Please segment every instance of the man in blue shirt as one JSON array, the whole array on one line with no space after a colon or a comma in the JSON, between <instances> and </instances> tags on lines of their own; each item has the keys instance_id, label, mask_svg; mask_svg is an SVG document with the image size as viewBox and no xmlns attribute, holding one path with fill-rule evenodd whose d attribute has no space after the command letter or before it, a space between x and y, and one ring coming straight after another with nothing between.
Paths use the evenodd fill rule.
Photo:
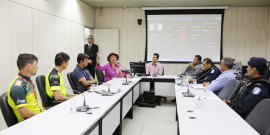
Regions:
<instances>
[{"instance_id":1,"label":"man in blue shirt","mask_svg":"<svg viewBox=\"0 0 270 135\"><path fill-rule=\"evenodd\" d=\"M209 58L205 58L203 61L203 68L204 68L203 72L202 72L198 75L195 77L193 78L196 79L197 79L197 83L199 83L210 82L210 83L218 77L221 73L219 69L213 64L211 59ZM193 80L192 76L189 80L189 82L193 82Z\"/></svg>"},{"instance_id":2,"label":"man in blue shirt","mask_svg":"<svg viewBox=\"0 0 270 135\"><path fill-rule=\"evenodd\" d=\"M248 62L247 75L252 78L245 88L244 86L231 100L232 101L224 99L223 101L231 107L234 111L238 113L241 117L246 118L248 115L258 103L262 100L266 98L269 98L269 86L270 88L268 81L266 81L264 76L267 66L267 60L263 58L258 57L252 59Z\"/></svg>"},{"instance_id":3,"label":"man in blue shirt","mask_svg":"<svg viewBox=\"0 0 270 135\"><path fill-rule=\"evenodd\" d=\"M86 68L89 62L88 58L90 57L87 54L79 53L77 59L78 64L77 65L73 71L72 75L72 79L75 84L76 88L77 91L82 92L86 91L86 90L90 89L91 84L96 84L97 82L97 80L93 79L93 78L90 73Z\"/></svg>"},{"instance_id":4,"label":"man in blue shirt","mask_svg":"<svg viewBox=\"0 0 270 135\"><path fill-rule=\"evenodd\" d=\"M232 69L233 65L233 60L231 58L225 57L227 58L223 58L220 64L220 69L222 73L219 76L219 77L210 83L209 82L205 82L204 81L203 86L208 88L209 90L215 92L213 93L218 94L225 86L230 80L235 79L235 77L234 73Z\"/></svg>"}]
</instances>

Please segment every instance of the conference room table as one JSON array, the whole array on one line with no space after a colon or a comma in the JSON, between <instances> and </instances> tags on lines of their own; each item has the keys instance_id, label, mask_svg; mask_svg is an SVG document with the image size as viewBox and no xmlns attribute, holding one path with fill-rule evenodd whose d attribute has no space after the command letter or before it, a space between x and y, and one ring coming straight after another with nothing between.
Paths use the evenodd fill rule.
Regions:
<instances>
[{"instance_id":1,"label":"conference room table","mask_svg":"<svg viewBox=\"0 0 270 135\"><path fill-rule=\"evenodd\" d=\"M173 84L174 96L176 96L176 114L178 134L185 135L237 135L241 134L250 135L258 135L258 133L242 118L212 92L205 94L203 90L196 90L190 87L191 92L196 95L193 97L184 97L181 93L187 91L188 86L180 86L175 83L178 82L175 76L165 76L137 78L127 80L133 82L128 85L121 85L126 80L122 78L116 78L108 82L113 84L110 86L111 92L116 92L120 88L122 91L112 96L102 96L99 94L92 92L84 92L86 103L90 107L100 107L97 109L88 110L93 114L86 114L86 112L80 112L70 113L70 100L76 101L77 106L82 106L84 99L82 95L79 95L69 100L55 106L44 112L6 129L0 132L0 135L5 135L18 134L22 135L26 134L30 135L35 134L43 135L52 134L64 134L77 135L81 134L98 135L111 135L113 134L122 135L122 121L125 116L133 119L133 105L140 95L142 87L141 86L145 81L146 78L151 79L156 81L165 80L165 83ZM202 108L195 108L195 105L198 99L198 95L202 98L203 106ZM95 88L96 91L107 90L109 86L101 85ZM163 93L171 93L171 88L162 87ZM190 117L195 117L195 119L190 119ZM175 82L171 82L173 78Z\"/></svg>"},{"instance_id":2,"label":"conference room table","mask_svg":"<svg viewBox=\"0 0 270 135\"><path fill-rule=\"evenodd\" d=\"M176 114L176 118L178 123L177 128L178 126L178 134L185 135L259 135L250 125L216 95L210 91L205 93L203 89L194 89L192 85L197 86L202 86L202 84L192 84L189 86L190 90L196 97L184 97L182 92L187 92L188 85L186 86L175 84L176 103L177 109ZM196 107L196 103L199 103L198 98L199 96L202 102L202 107Z\"/></svg>"},{"instance_id":3,"label":"conference room table","mask_svg":"<svg viewBox=\"0 0 270 135\"><path fill-rule=\"evenodd\" d=\"M24 121L6 129L0 132L0 135L11 135L15 134L24 135L46 135L50 134L67 135L78 135L82 134L99 135L108 135L117 134L121 135L122 127L122 119L126 116L132 118L133 104L139 96L139 82L142 78L135 78L131 80L133 82L128 85L121 85L126 80L122 78L116 78L108 82L113 84L110 87L111 92L116 92L120 89L122 91L112 96L103 96L94 92L84 92L83 94L85 97L86 104L90 107L99 107L98 109L94 109L88 110L93 114L86 114L86 112L80 112L70 113L70 100L74 100L76 102L76 106L82 106L84 98L81 94L69 100L55 106L46 111L39 114ZM104 85L101 85L95 88L96 91L104 90L108 90L108 86Z\"/></svg>"}]
</instances>

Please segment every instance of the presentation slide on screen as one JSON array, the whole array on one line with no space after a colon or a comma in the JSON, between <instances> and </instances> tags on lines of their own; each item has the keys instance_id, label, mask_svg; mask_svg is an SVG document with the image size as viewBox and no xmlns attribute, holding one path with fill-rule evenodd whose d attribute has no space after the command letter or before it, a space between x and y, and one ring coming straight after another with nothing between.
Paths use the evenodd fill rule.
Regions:
<instances>
[{"instance_id":1,"label":"presentation slide on screen","mask_svg":"<svg viewBox=\"0 0 270 135\"><path fill-rule=\"evenodd\" d=\"M213 62L220 62L221 33L222 14L204 14L198 15L148 15L147 18L147 61L152 61L153 53L159 53L160 55L159 61L184 62L189 62L193 61L195 55L201 55L203 59L207 57L212 59Z\"/></svg>"}]
</instances>

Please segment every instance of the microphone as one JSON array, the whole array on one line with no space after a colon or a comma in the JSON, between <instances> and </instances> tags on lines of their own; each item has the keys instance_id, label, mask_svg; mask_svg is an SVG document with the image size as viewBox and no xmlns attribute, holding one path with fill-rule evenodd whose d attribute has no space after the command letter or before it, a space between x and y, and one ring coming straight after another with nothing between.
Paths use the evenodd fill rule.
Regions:
<instances>
[{"instance_id":1,"label":"microphone","mask_svg":"<svg viewBox=\"0 0 270 135\"><path fill-rule=\"evenodd\" d=\"M86 105L85 97L82 92L77 91L65 86L60 84L55 81L54 80L54 84L57 84L62 86L66 88L76 92L82 95L83 95L84 99L84 101L83 106L77 107L76 110L78 112L86 112L90 109L94 109L95 108L95 109L99 107L90 108L88 107L90 106Z\"/></svg>"},{"instance_id":2,"label":"microphone","mask_svg":"<svg viewBox=\"0 0 270 135\"><path fill-rule=\"evenodd\" d=\"M213 67L212 66L211 70L210 70L198 78L197 79L197 80L204 76L205 75L210 72L215 68Z\"/></svg>"},{"instance_id":3,"label":"microphone","mask_svg":"<svg viewBox=\"0 0 270 135\"><path fill-rule=\"evenodd\" d=\"M119 63L120 62L116 62L116 64L117 64L124 68L123 72L124 70L124 72L128 72L131 71L127 69L129 68L127 68Z\"/></svg>"},{"instance_id":4,"label":"microphone","mask_svg":"<svg viewBox=\"0 0 270 135\"><path fill-rule=\"evenodd\" d=\"M122 83L122 85L129 85L129 82L127 81L127 75L126 75L126 81ZM115 77L116 76L116 77L119 77L120 76L120 77L123 77L123 75L109 75L109 77ZM127 72L127 71L126 71ZM127 73L126 74L127 74Z\"/></svg>"},{"instance_id":5,"label":"microphone","mask_svg":"<svg viewBox=\"0 0 270 135\"><path fill-rule=\"evenodd\" d=\"M184 74L184 70L190 65L187 65L182 71L181 75L183 75Z\"/></svg>"}]
</instances>

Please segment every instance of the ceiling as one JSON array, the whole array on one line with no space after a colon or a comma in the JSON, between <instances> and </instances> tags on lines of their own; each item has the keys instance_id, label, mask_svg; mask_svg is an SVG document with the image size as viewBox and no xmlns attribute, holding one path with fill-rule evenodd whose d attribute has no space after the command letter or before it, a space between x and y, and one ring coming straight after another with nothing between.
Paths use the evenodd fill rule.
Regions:
<instances>
[{"instance_id":1,"label":"ceiling","mask_svg":"<svg viewBox=\"0 0 270 135\"><path fill-rule=\"evenodd\" d=\"M101 8L99 7L108 8L120 8L124 6L128 8L143 7L189 7L208 6L270 6L270 0L81 0L83 1L91 6L95 8Z\"/></svg>"}]
</instances>

